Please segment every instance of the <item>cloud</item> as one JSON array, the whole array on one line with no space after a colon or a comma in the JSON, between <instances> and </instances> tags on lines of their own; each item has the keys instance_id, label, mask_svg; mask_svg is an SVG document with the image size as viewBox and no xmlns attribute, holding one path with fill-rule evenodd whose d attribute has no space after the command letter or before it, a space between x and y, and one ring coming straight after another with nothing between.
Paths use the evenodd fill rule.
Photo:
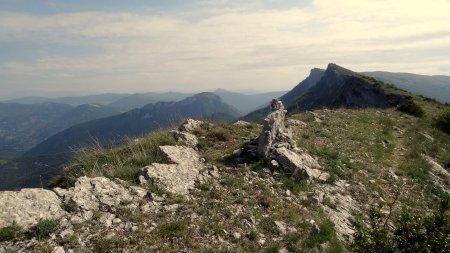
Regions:
<instances>
[{"instance_id":1,"label":"cloud","mask_svg":"<svg viewBox=\"0 0 450 253\"><path fill-rule=\"evenodd\" d=\"M43 89L68 89L76 85L82 89L103 91L184 90L202 90L220 87L235 89L244 87L271 90L288 89L304 78L312 67L325 67L328 62L335 62L358 71L377 70L412 72L428 74L449 74L450 58L450 28L447 23L450 12L450 2L443 0L427 1L349 0L345 1L315 0L309 5L279 9L255 8L255 2L243 5L228 1L202 1L201 17L194 19L186 18L186 13L195 13L194 10L178 11L163 15L107 12L85 12L50 15L36 15L6 12L0 13L0 42L25 41L40 43L90 46L102 49L87 55L74 56L52 55L41 55L32 60L22 61L0 61L1 66L0 75L7 77L0 87L14 86L24 88L32 82Z\"/></svg>"}]
</instances>

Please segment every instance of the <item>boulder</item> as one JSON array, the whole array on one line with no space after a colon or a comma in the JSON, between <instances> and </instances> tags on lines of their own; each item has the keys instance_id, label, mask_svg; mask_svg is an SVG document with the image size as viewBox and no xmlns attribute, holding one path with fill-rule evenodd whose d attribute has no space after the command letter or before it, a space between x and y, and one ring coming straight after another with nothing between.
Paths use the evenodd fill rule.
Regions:
<instances>
[{"instance_id":1,"label":"boulder","mask_svg":"<svg viewBox=\"0 0 450 253\"><path fill-rule=\"evenodd\" d=\"M196 151L190 147L180 146L159 146L159 152L172 164L165 164L155 163L142 169L143 174L148 182L159 184L171 193L180 194L187 194L194 186L195 182L199 176L199 172L205 168L205 165L200 161L200 157Z\"/></svg>"},{"instance_id":2,"label":"boulder","mask_svg":"<svg viewBox=\"0 0 450 253\"><path fill-rule=\"evenodd\" d=\"M41 220L48 219L57 219L65 215L65 211L61 207L61 201L55 193L49 190L41 189L23 189L20 191L6 191L0 192L0 227L10 226L14 221L20 226L26 228L36 224Z\"/></svg>"},{"instance_id":3,"label":"boulder","mask_svg":"<svg viewBox=\"0 0 450 253\"><path fill-rule=\"evenodd\" d=\"M292 151L286 148L282 147L283 148L277 148L275 152L276 154L276 160L279 164L283 166L284 169L289 171L293 174L300 173L298 172L304 173L307 177L312 179L316 179L320 181L326 181L330 177L329 173L324 172L320 170L322 168L319 164L314 158L309 155L305 153L299 154Z\"/></svg>"}]
</instances>

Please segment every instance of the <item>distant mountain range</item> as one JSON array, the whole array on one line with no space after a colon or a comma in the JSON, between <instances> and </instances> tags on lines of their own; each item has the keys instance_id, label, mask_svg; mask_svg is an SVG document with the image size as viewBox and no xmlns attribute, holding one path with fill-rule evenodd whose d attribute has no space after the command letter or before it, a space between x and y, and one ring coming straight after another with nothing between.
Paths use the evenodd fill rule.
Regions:
<instances>
[{"instance_id":1,"label":"distant mountain range","mask_svg":"<svg viewBox=\"0 0 450 253\"><path fill-rule=\"evenodd\" d=\"M50 103L29 104L0 103L0 159L8 157L16 156L26 151L52 135L57 133L73 125L104 117L111 116L120 113L116 108L93 104L86 104L75 107L66 104Z\"/></svg>"},{"instance_id":2,"label":"distant mountain range","mask_svg":"<svg viewBox=\"0 0 450 253\"><path fill-rule=\"evenodd\" d=\"M72 149L92 145L111 145L120 143L130 138L143 136L155 130L165 128L174 125L187 118L197 118L227 120L231 121L237 119L241 114L234 108L223 102L220 97L213 93L200 93L177 102L159 102L155 104L150 104L138 109L134 109L128 112L105 118L99 119L76 125L54 135L28 151L21 158L0 167L3 175L0 179L0 189L16 186L34 186L41 181L45 183L59 171L58 166L68 160L72 153Z\"/></svg>"},{"instance_id":3,"label":"distant mountain range","mask_svg":"<svg viewBox=\"0 0 450 253\"><path fill-rule=\"evenodd\" d=\"M77 96L65 97L51 98L32 96L25 97L7 100L1 102L8 103L28 104L47 103L55 103L66 104L74 106L85 104L94 104L107 105L125 97L130 96L129 94L107 93L102 94L82 96Z\"/></svg>"},{"instance_id":4,"label":"distant mountain range","mask_svg":"<svg viewBox=\"0 0 450 253\"><path fill-rule=\"evenodd\" d=\"M2 161L21 154L51 136L74 125L81 123L122 113L134 109L143 107L149 104L155 104L159 102L177 102L193 95L188 93L170 92L148 92L150 93L122 94L108 93L88 96L52 98L36 97L26 97L10 100L0 104L0 165ZM243 114L254 110L270 101L271 98L278 96L284 92L275 92L261 93L249 95L228 91L223 89L219 89L213 92L220 96L225 103L234 105L239 113ZM216 119L230 120L229 115L215 115Z\"/></svg>"},{"instance_id":5,"label":"distant mountain range","mask_svg":"<svg viewBox=\"0 0 450 253\"><path fill-rule=\"evenodd\" d=\"M3 103L31 104L44 103L57 103L75 106L86 104L95 104L113 107L120 111L125 112L136 108L140 108L148 104L152 104L160 102L175 102L180 101L195 94L191 93L169 92L148 92L146 93L124 94L108 93L95 95L53 98L37 97L25 97L3 101ZM221 97L226 104L234 105L239 112L244 115L262 106L272 99L283 95L286 91L264 92L256 92L253 94L246 94L238 92L229 91L224 89L218 89L212 92Z\"/></svg>"},{"instance_id":6,"label":"distant mountain range","mask_svg":"<svg viewBox=\"0 0 450 253\"><path fill-rule=\"evenodd\" d=\"M386 83L392 84L399 88L403 89L417 95L422 95L426 97L433 98L441 102L450 103L450 76L436 75L431 76L427 75L420 75L408 73L394 73L388 72L379 71L375 72L363 72L363 74L377 79Z\"/></svg>"}]
</instances>

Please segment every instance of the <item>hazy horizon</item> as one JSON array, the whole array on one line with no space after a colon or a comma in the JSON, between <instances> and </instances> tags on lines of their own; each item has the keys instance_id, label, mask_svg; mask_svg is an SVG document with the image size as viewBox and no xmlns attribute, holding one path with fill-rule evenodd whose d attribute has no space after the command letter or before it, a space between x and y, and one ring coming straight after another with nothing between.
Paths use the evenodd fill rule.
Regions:
<instances>
[{"instance_id":1,"label":"hazy horizon","mask_svg":"<svg viewBox=\"0 0 450 253\"><path fill-rule=\"evenodd\" d=\"M377 1L361 0L339 1L315 0L251 0L244 3L235 0L147 1L112 1L0 0L0 100L26 96L42 96L51 97L108 93L129 93L159 91L199 92L217 89L238 90L278 91L290 89L307 76L312 67L325 68L330 61L356 71L378 71L401 72L430 75L450 75L450 28L448 24L450 1L443 0L427 1Z\"/></svg>"}]
</instances>

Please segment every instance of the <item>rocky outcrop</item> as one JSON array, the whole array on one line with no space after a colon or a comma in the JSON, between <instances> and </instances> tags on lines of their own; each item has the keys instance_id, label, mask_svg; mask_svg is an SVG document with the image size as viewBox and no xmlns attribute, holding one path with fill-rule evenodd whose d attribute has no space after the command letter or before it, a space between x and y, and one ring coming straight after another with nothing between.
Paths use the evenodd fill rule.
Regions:
<instances>
[{"instance_id":1,"label":"rocky outcrop","mask_svg":"<svg viewBox=\"0 0 450 253\"><path fill-rule=\"evenodd\" d=\"M23 189L20 191L6 191L0 192L0 228L8 226L14 222L21 227L27 228L37 223L41 220L48 219L56 219L61 217L66 213L60 206L61 201L55 193L49 190L41 189Z\"/></svg>"},{"instance_id":2,"label":"rocky outcrop","mask_svg":"<svg viewBox=\"0 0 450 253\"><path fill-rule=\"evenodd\" d=\"M268 158L272 159L271 165L277 168L280 164L286 172L292 175L301 173L307 178L325 182L329 177L328 173L321 171L321 167L315 159L306 153L297 148L291 132L285 125L286 111L281 101L277 99L273 99L271 103L272 112L265 118L262 130L258 137L251 139L246 145L244 149L235 151L234 154L240 162L247 156L261 158ZM300 125L304 122L294 121L289 121L293 126L294 124Z\"/></svg>"},{"instance_id":3,"label":"rocky outcrop","mask_svg":"<svg viewBox=\"0 0 450 253\"><path fill-rule=\"evenodd\" d=\"M198 144L198 138L194 135L190 133L186 132L176 131L178 130L173 130L170 132L174 138L178 141L180 141L184 142L188 145L194 147Z\"/></svg>"},{"instance_id":4,"label":"rocky outcrop","mask_svg":"<svg viewBox=\"0 0 450 253\"><path fill-rule=\"evenodd\" d=\"M179 131L191 133L197 128L201 127L201 125L205 122L201 121L192 119L188 119L179 127Z\"/></svg>"},{"instance_id":5,"label":"rocky outcrop","mask_svg":"<svg viewBox=\"0 0 450 253\"><path fill-rule=\"evenodd\" d=\"M314 158L309 155L305 153L298 154L288 149L283 147L284 148L277 148L275 151L276 155L275 159L284 169L290 171L294 175L301 173L306 178L311 178L316 179L323 182L329 178L329 174L321 170L320 171L321 167L318 162Z\"/></svg>"},{"instance_id":6,"label":"rocky outcrop","mask_svg":"<svg viewBox=\"0 0 450 253\"><path fill-rule=\"evenodd\" d=\"M355 232L355 227L353 226L354 218L354 214L360 212L361 210L357 202L350 193L351 191L351 185L343 180L339 180L332 184L325 184L321 186L319 191L314 194L315 203L320 204L330 219L335 224L336 234L341 241L344 241L352 237ZM325 199L327 198L330 203L326 203Z\"/></svg>"},{"instance_id":7,"label":"rocky outcrop","mask_svg":"<svg viewBox=\"0 0 450 253\"><path fill-rule=\"evenodd\" d=\"M199 154L191 147L179 146L159 146L159 152L172 164L167 164L155 163L142 169L143 173L143 177L140 178L141 183L156 183L162 185L167 190L172 193L179 194L187 194L194 186L195 182L197 179L200 171L206 167L200 160Z\"/></svg>"},{"instance_id":8,"label":"rocky outcrop","mask_svg":"<svg viewBox=\"0 0 450 253\"><path fill-rule=\"evenodd\" d=\"M267 157L274 147L286 147L290 149L295 148L295 142L293 141L291 132L286 128L284 123L286 111L285 112L284 107L281 101L277 99L273 99L271 104L272 112L264 119L263 128L258 138L258 142L257 153L259 157Z\"/></svg>"},{"instance_id":9,"label":"rocky outcrop","mask_svg":"<svg viewBox=\"0 0 450 253\"><path fill-rule=\"evenodd\" d=\"M80 177L72 188L68 189L55 188L54 190L61 198L66 203L73 202L80 211L96 211L102 208L110 209L116 207L125 202L136 202L147 195L147 191L139 187L133 186L126 187L126 182L115 181L102 177L91 178L85 177Z\"/></svg>"}]
</instances>

